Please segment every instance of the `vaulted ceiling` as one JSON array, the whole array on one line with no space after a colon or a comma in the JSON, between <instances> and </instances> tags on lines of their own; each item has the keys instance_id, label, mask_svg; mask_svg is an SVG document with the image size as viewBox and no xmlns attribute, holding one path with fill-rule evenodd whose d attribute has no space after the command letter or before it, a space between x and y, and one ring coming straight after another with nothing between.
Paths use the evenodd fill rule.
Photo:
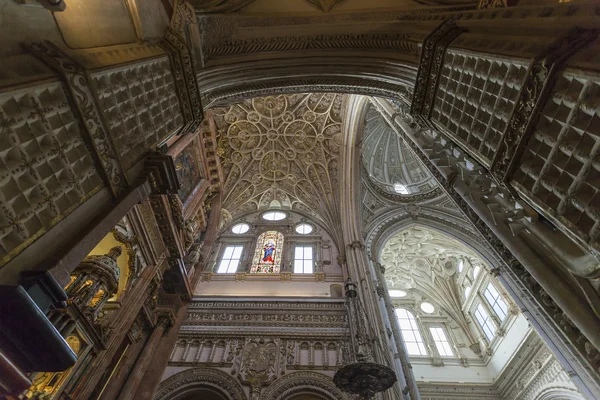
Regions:
<instances>
[{"instance_id":1,"label":"vaulted ceiling","mask_svg":"<svg viewBox=\"0 0 600 400\"><path fill-rule=\"evenodd\" d=\"M410 295L427 298L442 308L467 332L467 322L462 311L464 299L462 289L457 283L457 279L462 269L469 269L477 267L489 269L478 255L464 244L442 232L422 226L414 225L395 234L386 242L381 251L380 257L381 263L385 269L385 277L389 289L398 289L407 291Z\"/></svg>"},{"instance_id":2,"label":"vaulted ceiling","mask_svg":"<svg viewBox=\"0 0 600 400\"><path fill-rule=\"evenodd\" d=\"M346 103L346 95L314 93L258 97L225 107L213 109L212 114L216 124L219 138L219 148L223 149L221 157L225 178L223 207L235 218L257 210L268 209L275 199L284 208L301 211L321 221L332 230L336 230L340 221L339 198L339 157L342 144L342 113Z\"/></svg>"},{"instance_id":3,"label":"vaulted ceiling","mask_svg":"<svg viewBox=\"0 0 600 400\"><path fill-rule=\"evenodd\" d=\"M369 105L366 118L361 149L361 161L371 181L385 191L395 194L406 195L429 192L438 186L437 182L404 143L398 134L388 124L380 113L373 105ZM395 185L401 185L402 191L395 189Z\"/></svg>"}]
</instances>

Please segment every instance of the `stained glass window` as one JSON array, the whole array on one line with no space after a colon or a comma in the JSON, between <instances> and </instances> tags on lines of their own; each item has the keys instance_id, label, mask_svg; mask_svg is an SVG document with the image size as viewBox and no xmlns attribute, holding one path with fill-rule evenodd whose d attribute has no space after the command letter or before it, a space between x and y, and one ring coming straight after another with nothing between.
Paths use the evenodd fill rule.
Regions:
<instances>
[{"instance_id":1,"label":"stained glass window","mask_svg":"<svg viewBox=\"0 0 600 400\"><path fill-rule=\"evenodd\" d=\"M251 273L280 273L281 260L284 238L280 232L274 231L267 231L258 236L257 244L254 255L251 268Z\"/></svg>"}]
</instances>

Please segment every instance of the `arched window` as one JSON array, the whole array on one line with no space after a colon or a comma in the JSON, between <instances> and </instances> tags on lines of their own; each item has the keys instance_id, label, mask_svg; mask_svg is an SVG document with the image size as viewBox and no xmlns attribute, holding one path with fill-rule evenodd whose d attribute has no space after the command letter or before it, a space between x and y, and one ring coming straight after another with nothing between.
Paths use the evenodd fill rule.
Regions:
<instances>
[{"instance_id":1,"label":"arched window","mask_svg":"<svg viewBox=\"0 0 600 400\"><path fill-rule=\"evenodd\" d=\"M427 355L427 351L418 327L417 321L412 313L405 309L399 308L395 310L401 332L403 338L409 355Z\"/></svg>"},{"instance_id":2,"label":"arched window","mask_svg":"<svg viewBox=\"0 0 600 400\"><path fill-rule=\"evenodd\" d=\"M258 237L257 243L252 263L251 270L252 273L280 273L281 260L284 238L280 232L274 231L266 231Z\"/></svg>"}]
</instances>

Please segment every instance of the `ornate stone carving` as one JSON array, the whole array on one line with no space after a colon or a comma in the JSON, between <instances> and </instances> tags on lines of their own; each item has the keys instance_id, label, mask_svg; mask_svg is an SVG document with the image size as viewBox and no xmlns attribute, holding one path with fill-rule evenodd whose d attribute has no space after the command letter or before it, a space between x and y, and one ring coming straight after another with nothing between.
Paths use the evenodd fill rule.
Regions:
<instances>
[{"instance_id":1,"label":"ornate stone carving","mask_svg":"<svg viewBox=\"0 0 600 400\"><path fill-rule=\"evenodd\" d=\"M451 138L465 147L484 165L489 167L497 151L509 119L515 108L527 71L527 63L523 61L498 59L489 55L456 49L448 49L445 54L431 114L431 121L444 128Z\"/></svg>"},{"instance_id":2,"label":"ornate stone carving","mask_svg":"<svg viewBox=\"0 0 600 400\"><path fill-rule=\"evenodd\" d=\"M49 42L42 43L33 43L28 46L29 50L43 61L63 75L72 97L79 111L80 116L93 144L94 148L102 164L102 168L115 195L120 195L128 184L118 157L109 137L109 133L102 123L101 110L96 107L90 83L90 78L83 68L61 51L53 44Z\"/></svg>"},{"instance_id":3,"label":"ornate stone carving","mask_svg":"<svg viewBox=\"0 0 600 400\"><path fill-rule=\"evenodd\" d=\"M278 374L277 370L279 353L278 349L279 345L273 339L248 339L245 344L242 355L242 361L239 373L243 381L249 383L251 387L251 400L258 399L262 386L267 385L276 378Z\"/></svg>"},{"instance_id":4,"label":"ornate stone carving","mask_svg":"<svg viewBox=\"0 0 600 400\"><path fill-rule=\"evenodd\" d=\"M193 57L187 44L180 34L169 28L161 45L169 55L172 67L172 73L177 90L179 100L186 125L179 133L192 132L196 130L200 124L203 118L203 113L195 70Z\"/></svg>"},{"instance_id":5,"label":"ornate stone carving","mask_svg":"<svg viewBox=\"0 0 600 400\"><path fill-rule=\"evenodd\" d=\"M585 344L590 342L573 324L561 309L515 257L472 208L454 188L453 181L457 175L450 174L450 180L439 171L432 161L438 164L441 160L432 154L426 156L411 138L407 143L414 149L425 164L469 220L500 257L505 267L501 269L503 278L508 280L522 291L523 296L528 296L528 301L531 301L546 312L546 314L565 337L572 338L572 342L581 356L592 365L597 365L598 360L585 353ZM462 176L467 179L466 185L473 190L482 190L487 193L485 199L489 208L492 203L498 204L500 210L510 205L504 200L510 198L511 211L507 211L507 218L522 220L525 224L529 221L523 212L513 208L517 201L506 192L495 186L490 176L481 169L474 168L466 175ZM435 154L445 154L442 158L450 165L458 167L457 158L466 157L464 153L457 149L453 143L444 138L444 140L438 132L428 131L436 136L435 144L429 143L423 148L431 148ZM421 140L426 131L422 131L415 136L415 140ZM515 224L510 227L517 233ZM494 219L500 215L496 213Z\"/></svg>"},{"instance_id":6,"label":"ornate stone carving","mask_svg":"<svg viewBox=\"0 0 600 400\"><path fill-rule=\"evenodd\" d=\"M316 392L329 398L333 398L343 400L350 400L350 396L342 392L334 385L332 380L328 376L315 372L303 371L301 372L293 372L280 378L268 387L264 392L262 396L262 400L275 400L289 398L297 393Z\"/></svg>"},{"instance_id":7,"label":"ornate stone carving","mask_svg":"<svg viewBox=\"0 0 600 400\"><path fill-rule=\"evenodd\" d=\"M99 168L83 137L85 127L80 125L76 110L72 110L64 84L53 82L34 87L4 92L0 97L0 134L4 139L1 150L4 155L1 159L3 175L0 191L2 198L2 222L0 228L0 267L105 186Z\"/></svg>"},{"instance_id":8,"label":"ornate stone carving","mask_svg":"<svg viewBox=\"0 0 600 400\"><path fill-rule=\"evenodd\" d=\"M248 400L242 387L236 382L226 373L217 369L199 368L192 368L179 373L172 376L161 383L154 397L155 400L168 400L173 398L180 393L185 393L196 388L200 388L204 386L213 387L219 390L225 391L230 399L235 400Z\"/></svg>"},{"instance_id":9,"label":"ornate stone carving","mask_svg":"<svg viewBox=\"0 0 600 400\"><path fill-rule=\"evenodd\" d=\"M322 11L326 13L330 11L333 8L339 3L343 1L344 0L306 0L310 3L316 6Z\"/></svg>"},{"instance_id":10,"label":"ornate stone carving","mask_svg":"<svg viewBox=\"0 0 600 400\"><path fill-rule=\"evenodd\" d=\"M102 111L108 130L121 164L126 171L142 159L145 154L183 125L183 120L178 102L169 61L165 55L161 57L154 58L123 67L91 72L91 78L95 86L99 106Z\"/></svg>"},{"instance_id":11,"label":"ornate stone carving","mask_svg":"<svg viewBox=\"0 0 600 400\"><path fill-rule=\"evenodd\" d=\"M442 64L446 48L461 32L453 21L445 21L434 31L426 38L421 51L418 70L413 97L411 104L411 115L428 115L433 103L433 99L437 85L437 81Z\"/></svg>"},{"instance_id":12,"label":"ornate stone carving","mask_svg":"<svg viewBox=\"0 0 600 400\"><path fill-rule=\"evenodd\" d=\"M207 107L211 107L239 102L250 98L273 95L286 95L298 93L309 93L314 90L318 90L323 93L335 93L360 94L385 98L398 97L410 98L411 94L405 85L398 82L397 84L377 81L372 81L365 85L365 79L331 76L291 80L287 79L283 82L260 83L254 82L246 82L243 87L238 87L233 89L220 87L206 90L203 94Z\"/></svg>"},{"instance_id":13,"label":"ornate stone carving","mask_svg":"<svg viewBox=\"0 0 600 400\"><path fill-rule=\"evenodd\" d=\"M263 38L234 40L230 40L217 47L211 47L206 50L207 59L218 57L249 53L281 51L304 51L318 49L343 49L347 48L362 49L383 49L407 51L412 50L413 44L409 40L414 35L405 33L399 34L383 34L377 33L363 34L350 33L346 34L326 35L311 35L292 37L287 36L271 37L267 40Z\"/></svg>"},{"instance_id":14,"label":"ornate stone carving","mask_svg":"<svg viewBox=\"0 0 600 400\"><path fill-rule=\"evenodd\" d=\"M594 40L598 34L598 30L585 30L576 28L553 43L534 59L530 67L518 100L499 147L494 157L492 172L499 180L504 181L509 179L522 152L524 146L528 141L532 131L539 117L540 112L548 99L559 69L562 63L580 49Z\"/></svg>"},{"instance_id":15,"label":"ornate stone carving","mask_svg":"<svg viewBox=\"0 0 600 400\"><path fill-rule=\"evenodd\" d=\"M226 178L224 188L224 207L235 217L254 210L268 208L271 201L276 200L292 208L300 208L323 220L335 232L334 226L339 226L339 204L337 194L339 190L339 156L341 145L341 112L344 102L344 96L331 94L303 94L286 96L272 96L250 100L225 108L217 109L213 111L219 134L219 143L224 152L221 161Z\"/></svg>"}]
</instances>

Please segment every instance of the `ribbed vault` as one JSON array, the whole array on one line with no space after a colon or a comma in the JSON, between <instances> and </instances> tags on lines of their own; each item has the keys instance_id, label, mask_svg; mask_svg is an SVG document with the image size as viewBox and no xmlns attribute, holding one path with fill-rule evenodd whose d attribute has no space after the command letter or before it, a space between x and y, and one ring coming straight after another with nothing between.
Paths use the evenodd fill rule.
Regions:
<instances>
[{"instance_id":1,"label":"ribbed vault","mask_svg":"<svg viewBox=\"0 0 600 400\"><path fill-rule=\"evenodd\" d=\"M313 93L258 97L225 107L213 109L212 113L218 130L221 159L225 176L223 207L230 213L233 219L250 212L269 209L274 203L285 209L297 210L321 221L332 230L339 226L339 156L342 143L341 122L346 96L328 93Z\"/></svg>"}]
</instances>

